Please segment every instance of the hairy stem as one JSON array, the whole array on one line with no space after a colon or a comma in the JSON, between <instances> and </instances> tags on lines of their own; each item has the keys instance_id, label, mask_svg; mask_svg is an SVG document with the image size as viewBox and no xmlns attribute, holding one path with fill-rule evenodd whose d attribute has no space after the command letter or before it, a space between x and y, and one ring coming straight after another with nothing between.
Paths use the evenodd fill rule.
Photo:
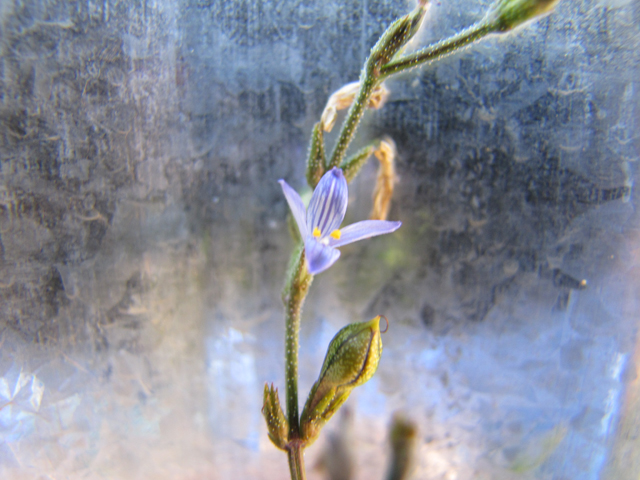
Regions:
<instances>
[{"instance_id":1,"label":"hairy stem","mask_svg":"<svg viewBox=\"0 0 640 480\"><path fill-rule=\"evenodd\" d=\"M293 254L290 272L285 291L284 301L286 310L285 359L286 403L286 413L289 424L289 441L295 443L300 437L298 402L298 360L299 340L300 318L302 305L307 294L313 278L308 272L305 261L304 249L301 244Z\"/></svg>"},{"instance_id":2,"label":"hairy stem","mask_svg":"<svg viewBox=\"0 0 640 480\"><path fill-rule=\"evenodd\" d=\"M297 442L292 442L287 450L288 458L291 480L306 480L306 474L304 466L303 448L301 444Z\"/></svg>"},{"instance_id":3,"label":"hairy stem","mask_svg":"<svg viewBox=\"0 0 640 480\"><path fill-rule=\"evenodd\" d=\"M344 122L337 142L328 165L328 169L339 166L344 159L346 151L355 134L358 125L369 102L371 96L375 88L378 84L377 77L374 73L374 68L367 63L361 76L360 83L360 89L356 98L349 110L346 118Z\"/></svg>"},{"instance_id":4,"label":"hairy stem","mask_svg":"<svg viewBox=\"0 0 640 480\"><path fill-rule=\"evenodd\" d=\"M392 75L424 64L452 53L473 43L489 34L497 31L498 27L497 23L484 20L446 39L410 54L391 61L381 68L381 79L385 79Z\"/></svg>"}]
</instances>

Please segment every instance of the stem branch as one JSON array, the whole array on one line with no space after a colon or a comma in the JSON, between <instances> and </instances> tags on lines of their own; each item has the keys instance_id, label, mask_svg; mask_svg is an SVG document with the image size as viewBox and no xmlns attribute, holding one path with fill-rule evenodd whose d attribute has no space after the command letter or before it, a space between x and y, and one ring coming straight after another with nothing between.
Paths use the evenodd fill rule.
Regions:
<instances>
[{"instance_id":1,"label":"stem branch","mask_svg":"<svg viewBox=\"0 0 640 480\"><path fill-rule=\"evenodd\" d=\"M421 65L447 55L467 46L491 33L496 32L498 28L497 23L484 20L448 38L408 55L399 58L388 63L381 68L381 80L392 75Z\"/></svg>"}]
</instances>

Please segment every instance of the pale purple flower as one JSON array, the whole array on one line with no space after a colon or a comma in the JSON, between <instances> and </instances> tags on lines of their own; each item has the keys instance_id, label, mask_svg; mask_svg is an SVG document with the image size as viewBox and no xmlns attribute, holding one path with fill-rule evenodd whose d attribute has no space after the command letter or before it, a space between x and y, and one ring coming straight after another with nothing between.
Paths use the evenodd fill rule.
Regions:
<instances>
[{"instance_id":1,"label":"pale purple flower","mask_svg":"<svg viewBox=\"0 0 640 480\"><path fill-rule=\"evenodd\" d=\"M317 274L327 269L337 261L340 256L340 252L337 248L357 241L379 235L390 233L396 230L401 226L401 222L373 220L361 221L339 229L346 212L348 200L348 192L347 183L341 169L335 167L323 176L314 190L309 206L306 210L303 201L296 191L283 180L279 180L286 198L297 224L304 243L308 270L312 274Z\"/></svg>"}]
</instances>

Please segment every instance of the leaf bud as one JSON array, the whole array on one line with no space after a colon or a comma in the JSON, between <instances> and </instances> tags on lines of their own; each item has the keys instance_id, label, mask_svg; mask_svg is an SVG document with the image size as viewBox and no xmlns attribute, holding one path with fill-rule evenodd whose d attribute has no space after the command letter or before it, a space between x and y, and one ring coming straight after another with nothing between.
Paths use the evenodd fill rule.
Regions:
<instances>
[{"instance_id":1,"label":"leaf bud","mask_svg":"<svg viewBox=\"0 0 640 480\"><path fill-rule=\"evenodd\" d=\"M380 68L391 61L396 54L409 42L418 31L427 10L428 5L428 1L420 1L418 6L413 11L397 20L389 26L382 36L373 48L368 61L370 66L379 71Z\"/></svg>"}]
</instances>

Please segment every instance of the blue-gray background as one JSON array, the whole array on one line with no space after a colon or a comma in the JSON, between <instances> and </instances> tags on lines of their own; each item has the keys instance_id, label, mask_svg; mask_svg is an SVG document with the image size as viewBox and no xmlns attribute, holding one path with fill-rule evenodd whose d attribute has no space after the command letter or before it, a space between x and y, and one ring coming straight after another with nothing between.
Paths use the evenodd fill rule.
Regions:
<instances>
[{"instance_id":1,"label":"blue-gray background","mask_svg":"<svg viewBox=\"0 0 640 480\"><path fill-rule=\"evenodd\" d=\"M3 478L284 478L286 457L269 444L260 414L262 386L271 380L283 389L283 326L280 290L292 242L285 227L287 207L276 180L282 178L302 190L308 136L330 93L356 78L370 48L386 26L414 6L401 0L365 1L254 0L89 2L0 1L0 162L0 471ZM301 363L301 401L317 375L327 343L340 326L384 313L391 322L378 375L350 399L359 478L376 478L387 461L386 430L393 412L400 411L418 423L420 444L416 479L555 479L636 478L640 469L637 440L637 333L640 245L634 186L640 152L639 115L640 5L632 0L561 1L554 15L387 82L391 95L384 109L367 114L358 142L389 136L397 143L399 180L390 216L405 223L396 234L343 248L342 261L315 280L303 317ZM434 3L414 47L439 40L480 19L489 3L466 0ZM375 173L374 159L352 186L348 223L367 217ZM307 462L311 468L326 445L326 435L308 451Z\"/></svg>"}]
</instances>

